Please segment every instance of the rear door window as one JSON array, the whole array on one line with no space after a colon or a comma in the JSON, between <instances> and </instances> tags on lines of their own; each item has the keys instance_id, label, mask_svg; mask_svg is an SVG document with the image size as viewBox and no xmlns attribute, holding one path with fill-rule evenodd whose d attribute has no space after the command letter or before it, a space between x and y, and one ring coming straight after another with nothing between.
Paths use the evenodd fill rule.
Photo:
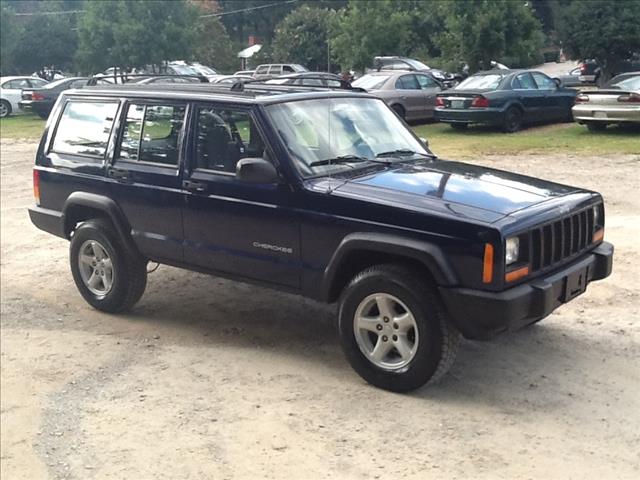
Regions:
<instances>
[{"instance_id":1,"label":"rear door window","mask_svg":"<svg viewBox=\"0 0 640 480\"><path fill-rule=\"evenodd\" d=\"M118 102L97 102L69 101L65 106L57 127L51 150L58 153L98 157L104 158L118 106Z\"/></svg>"},{"instance_id":2,"label":"rear door window","mask_svg":"<svg viewBox=\"0 0 640 480\"><path fill-rule=\"evenodd\" d=\"M397 80L395 85L396 89L413 90L420 90L421 88L415 76L416 75L403 75Z\"/></svg>"},{"instance_id":3,"label":"rear door window","mask_svg":"<svg viewBox=\"0 0 640 480\"><path fill-rule=\"evenodd\" d=\"M185 106L171 105L159 105L129 104L127 110L126 119L124 125L118 158L127 160L145 162L177 167L179 156L179 137L183 127L185 114Z\"/></svg>"},{"instance_id":4,"label":"rear door window","mask_svg":"<svg viewBox=\"0 0 640 480\"><path fill-rule=\"evenodd\" d=\"M512 86L514 89L531 90L537 90L537 86L531 74L527 72L517 75L513 81Z\"/></svg>"}]
</instances>

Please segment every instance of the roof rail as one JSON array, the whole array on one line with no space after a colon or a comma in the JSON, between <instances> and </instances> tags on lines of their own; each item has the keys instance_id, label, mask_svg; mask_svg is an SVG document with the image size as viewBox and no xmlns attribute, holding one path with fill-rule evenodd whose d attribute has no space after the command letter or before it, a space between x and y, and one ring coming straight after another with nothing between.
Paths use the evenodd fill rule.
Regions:
<instances>
[{"instance_id":1,"label":"roof rail","mask_svg":"<svg viewBox=\"0 0 640 480\"><path fill-rule=\"evenodd\" d=\"M352 86L350 82L342 79L330 79L332 80L340 82L340 86L310 85L305 85L281 83L267 83L268 81L280 78L295 79L299 78L303 79L320 80L327 80L326 77L319 75L306 75L298 77L293 76L289 77L278 77L263 79L244 80L240 79L231 86L232 91L245 91L245 85L251 86L256 84L271 87L275 87L274 90L280 88L284 90L297 89L318 89L323 90L327 89L334 90L348 90L358 92L365 92L365 90L361 88Z\"/></svg>"},{"instance_id":2,"label":"roof rail","mask_svg":"<svg viewBox=\"0 0 640 480\"><path fill-rule=\"evenodd\" d=\"M123 84L128 82L133 79L140 78L176 77L183 78L197 78L202 83L209 83L209 80L203 75L177 74L155 74L151 73L143 74L132 74L120 72L119 73L109 74L100 74L91 76L86 84L89 86L93 86L97 85L98 80L104 80L106 81L113 80L113 84Z\"/></svg>"}]
</instances>

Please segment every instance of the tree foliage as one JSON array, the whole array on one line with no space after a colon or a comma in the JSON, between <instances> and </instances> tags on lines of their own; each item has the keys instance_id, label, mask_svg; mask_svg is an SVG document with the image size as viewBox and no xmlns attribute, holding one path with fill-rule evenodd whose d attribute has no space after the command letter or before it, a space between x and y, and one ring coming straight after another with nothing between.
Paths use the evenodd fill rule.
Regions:
<instances>
[{"instance_id":1,"label":"tree foliage","mask_svg":"<svg viewBox=\"0 0 640 480\"><path fill-rule=\"evenodd\" d=\"M372 65L374 55L403 55L412 50L411 14L395 2L391 0L384 0L368 2L363 2L352 0L347 7L339 12L332 26L331 49L336 60L344 69L349 68L360 70Z\"/></svg>"},{"instance_id":2,"label":"tree foliage","mask_svg":"<svg viewBox=\"0 0 640 480\"><path fill-rule=\"evenodd\" d=\"M619 62L630 58L632 54L640 52L640 0L611 1L601 0L593 0L589 2L574 1L564 10L559 27L559 34L564 47L573 58L582 59L595 59L602 68L601 81L606 83Z\"/></svg>"},{"instance_id":3,"label":"tree foliage","mask_svg":"<svg viewBox=\"0 0 640 480\"><path fill-rule=\"evenodd\" d=\"M490 62L494 60L512 67L527 67L542 61L541 50L544 40L540 23L533 14L529 6L523 2L515 2L503 0L460 0L443 4L446 10L445 21L445 30L440 39L443 55L453 61L466 62L472 71L489 68Z\"/></svg>"},{"instance_id":4,"label":"tree foliage","mask_svg":"<svg viewBox=\"0 0 640 480\"><path fill-rule=\"evenodd\" d=\"M298 63L306 66L311 70L324 70L327 66L327 53L330 22L334 12L330 10L318 8L306 5L302 5L288 14L280 24L276 27L274 40L272 44L273 57L276 61L283 62Z\"/></svg>"},{"instance_id":5,"label":"tree foliage","mask_svg":"<svg viewBox=\"0 0 640 480\"><path fill-rule=\"evenodd\" d=\"M74 56L77 44L77 36L74 28L74 17L70 15L34 15L23 17L17 17L13 7L21 9L21 13L29 13L36 12L37 4L30 3L18 4L14 2L2 6L1 16L0 37L1 70L3 74L30 73L41 69L46 66L67 70L72 68ZM66 8L63 2L47 2L47 10L52 12L61 11Z\"/></svg>"},{"instance_id":6,"label":"tree foliage","mask_svg":"<svg viewBox=\"0 0 640 480\"><path fill-rule=\"evenodd\" d=\"M165 61L174 59L189 60L193 57L196 39L196 31L193 27L196 22L198 10L183 0L175 0L168 2L160 0L104 0L97 2L88 2L85 7L85 12L79 23L79 44L78 58L79 64L87 71L98 71L113 66L129 69L146 65L160 65Z\"/></svg>"},{"instance_id":7,"label":"tree foliage","mask_svg":"<svg viewBox=\"0 0 640 480\"><path fill-rule=\"evenodd\" d=\"M220 71L235 71L239 66L239 60L236 55L238 50L234 45L228 35L224 26L217 17L202 17L197 20L194 27L195 33L195 42L193 58L199 62L213 67Z\"/></svg>"}]
</instances>

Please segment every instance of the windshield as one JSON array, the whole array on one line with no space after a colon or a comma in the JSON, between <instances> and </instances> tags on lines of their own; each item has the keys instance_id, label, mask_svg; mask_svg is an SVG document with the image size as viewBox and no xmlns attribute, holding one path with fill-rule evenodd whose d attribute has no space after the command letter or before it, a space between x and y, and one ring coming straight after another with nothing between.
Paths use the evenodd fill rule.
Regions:
<instances>
[{"instance_id":1,"label":"windshield","mask_svg":"<svg viewBox=\"0 0 640 480\"><path fill-rule=\"evenodd\" d=\"M456 90L471 89L496 89L503 77L502 75L494 74L489 75L478 75L472 76L466 79L459 84L455 88Z\"/></svg>"},{"instance_id":2,"label":"windshield","mask_svg":"<svg viewBox=\"0 0 640 480\"><path fill-rule=\"evenodd\" d=\"M411 59L405 59L403 60L413 68L417 70L428 70L431 68L429 67L423 63L417 60Z\"/></svg>"},{"instance_id":3,"label":"windshield","mask_svg":"<svg viewBox=\"0 0 640 480\"><path fill-rule=\"evenodd\" d=\"M365 89L366 90L373 90L381 88L385 82L389 79L391 75L364 75L352 83L352 86Z\"/></svg>"},{"instance_id":4,"label":"windshield","mask_svg":"<svg viewBox=\"0 0 640 480\"><path fill-rule=\"evenodd\" d=\"M290 65L294 71L295 72L305 72L309 70L305 67L301 65L297 64L292 64Z\"/></svg>"},{"instance_id":5,"label":"windshield","mask_svg":"<svg viewBox=\"0 0 640 480\"><path fill-rule=\"evenodd\" d=\"M370 166L378 155L398 151L403 159L412 158L415 153L419 155L430 155L423 146L382 100L371 98L346 98L328 98L280 103L266 107L267 111L302 175L306 177L342 172L363 166Z\"/></svg>"},{"instance_id":6,"label":"windshield","mask_svg":"<svg viewBox=\"0 0 640 480\"><path fill-rule=\"evenodd\" d=\"M191 67L186 65L181 65L173 64L169 66L178 74L183 75L198 75L197 71Z\"/></svg>"},{"instance_id":7,"label":"windshield","mask_svg":"<svg viewBox=\"0 0 640 480\"><path fill-rule=\"evenodd\" d=\"M44 86L43 88L49 89L54 88L66 82L70 82L74 80L78 80L79 79L75 79L63 78L64 79L57 80L50 83Z\"/></svg>"},{"instance_id":8,"label":"windshield","mask_svg":"<svg viewBox=\"0 0 640 480\"><path fill-rule=\"evenodd\" d=\"M611 88L632 91L640 91L640 76L635 76L620 81L611 86Z\"/></svg>"}]
</instances>

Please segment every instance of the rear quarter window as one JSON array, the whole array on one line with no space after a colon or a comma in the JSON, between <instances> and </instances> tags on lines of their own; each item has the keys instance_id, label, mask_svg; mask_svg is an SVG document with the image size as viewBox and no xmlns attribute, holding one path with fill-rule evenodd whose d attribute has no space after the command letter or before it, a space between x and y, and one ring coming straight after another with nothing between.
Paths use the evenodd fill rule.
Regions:
<instances>
[{"instance_id":1,"label":"rear quarter window","mask_svg":"<svg viewBox=\"0 0 640 480\"><path fill-rule=\"evenodd\" d=\"M58 153L97 157L104 157L118 108L118 102L99 102L69 101L65 106L59 121L52 144L51 151Z\"/></svg>"}]
</instances>

